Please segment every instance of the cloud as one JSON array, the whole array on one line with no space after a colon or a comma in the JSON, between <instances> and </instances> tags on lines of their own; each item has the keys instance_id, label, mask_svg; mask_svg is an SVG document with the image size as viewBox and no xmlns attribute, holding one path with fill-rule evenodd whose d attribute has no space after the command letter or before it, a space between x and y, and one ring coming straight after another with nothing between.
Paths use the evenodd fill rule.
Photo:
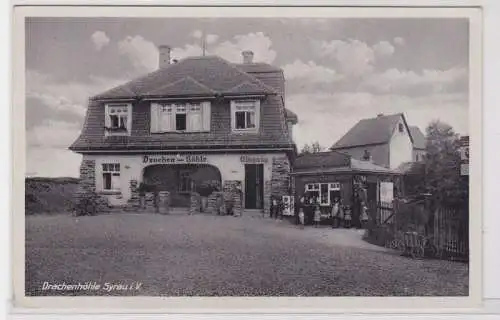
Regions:
<instances>
[{"instance_id":1,"label":"cloud","mask_svg":"<svg viewBox=\"0 0 500 320\"><path fill-rule=\"evenodd\" d=\"M99 51L104 47L109 44L110 40L106 33L102 31L97 31L93 33L91 37L92 41L94 44L97 51Z\"/></svg>"},{"instance_id":2,"label":"cloud","mask_svg":"<svg viewBox=\"0 0 500 320\"><path fill-rule=\"evenodd\" d=\"M100 92L125 82L125 79L114 79L90 75L87 82L66 81L62 82L58 81L51 76L34 70L27 70L26 75L26 97L36 99L56 112L70 113L82 117L85 115L88 98Z\"/></svg>"},{"instance_id":3,"label":"cloud","mask_svg":"<svg viewBox=\"0 0 500 320\"><path fill-rule=\"evenodd\" d=\"M350 39L345 41L341 40L323 41L315 44L317 50L320 56L329 58L336 62L337 68L344 74L350 76L360 76L372 72L377 59L384 57L391 56L394 52L394 48L388 41L382 41L370 47L367 43L354 39Z\"/></svg>"},{"instance_id":4,"label":"cloud","mask_svg":"<svg viewBox=\"0 0 500 320\"><path fill-rule=\"evenodd\" d=\"M53 177L59 177L63 176L70 177L79 177L79 167L81 162L82 156L73 152L60 148L34 147L27 149L26 160L26 171L30 176Z\"/></svg>"},{"instance_id":5,"label":"cloud","mask_svg":"<svg viewBox=\"0 0 500 320\"><path fill-rule=\"evenodd\" d=\"M394 46L390 43L386 41L382 41L373 46L373 50L374 50L376 56L381 57L391 56L395 51L395 50Z\"/></svg>"},{"instance_id":6,"label":"cloud","mask_svg":"<svg viewBox=\"0 0 500 320\"><path fill-rule=\"evenodd\" d=\"M322 66L318 65L313 61L309 61L308 63L305 63L300 60L295 60L293 63L283 66L284 73L287 80L302 80L310 83L314 83L333 82L338 80L342 78L335 70Z\"/></svg>"},{"instance_id":7,"label":"cloud","mask_svg":"<svg viewBox=\"0 0 500 320\"><path fill-rule=\"evenodd\" d=\"M390 114L403 112L407 118L409 124L419 126L423 131L432 119L439 119L453 126L458 133L468 133L468 103L466 94L438 94L421 97L413 97L397 94L375 94L368 92L336 92L338 93L294 94L288 96L286 102L287 107L298 115L299 121L294 130L294 135L299 148L312 141L319 141L322 146L331 146L361 119L375 116L379 113Z\"/></svg>"},{"instance_id":8,"label":"cloud","mask_svg":"<svg viewBox=\"0 0 500 320\"><path fill-rule=\"evenodd\" d=\"M395 68L389 69L382 73L372 74L366 77L361 85L381 92L398 92L416 90L423 88L436 93L445 91L448 88L459 82L466 82L468 78L468 74L465 68L456 67L446 70L435 70L427 69L417 72L410 70L400 70Z\"/></svg>"},{"instance_id":9,"label":"cloud","mask_svg":"<svg viewBox=\"0 0 500 320\"><path fill-rule=\"evenodd\" d=\"M262 32L256 32L243 35L235 35L232 39L207 47L206 54L213 55L217 55L233 63L241 63L242 59L241 52L245 50L250 50L254 52L254 61L272 63L275 59L277 55L276 51L272 47L272 40ZM177 47L172 49L172 58L179 59L191 56L198 56L202 54L202 49L200 44L187 44L182 47ZM207 42L214 44L218 39L218 35L207 35Z\"/></svg>"},{"instance_id":10,"label":"cloud","mask_svg":"<svg viewBox=\"0 0 500 320\"><path fill-rule=\"evenodd\" d=\"M197 39L201 39L203 35L202 31L200 30L197 30L193 31L190 35L190 36L195 38Z\"/></svg>"},{"instance_id":11,"label":"cloud","mask_svg":"<svg viewBox=\"0 0 500 320\"><path fill-rule=\"evenodd\" d=\"M206 37L206 43L208 44L212 44L216 42L219 38L219 36L215 34L208 34Z\"/></svg>"},{"instance_id":12,"label":"cloud","mask_svg":"<svg viewBox=\"0 0 500 320\"><path fill-rule=\"evenodd\" d=\"M401 46L405 45L405 39L401 37L395 37L393 40L394 44Z\"/></svg>"},{"instance_id":13,"label":"cloud","mask_svg":"<svg viewBox=\"0 0 500 320\"><path fill-rule=\"evenodd\" d=\"M134 36L128 36L124 39L119 42L118 45L119 53L127 57L136 71L140 73L146 73L154 71L158 68L158 63L159 55L158 50L155 44L139 35Z\"/></svg>"},{"instance_id":14,"label":"cloud","mask_svg":"<svg viewBox=\"0 0 500 320\"><path fill-rule=\"evenodd\" d=\"M80 133L82 125L80 122L69 122L49 119L45 119L43 123L32 128L27 133L27 142L28 146L58 148L67 148L74 142Z\"/></svg>"},{"instance_id":15,"label":"cloud","mask_svg":"<svg viewBox=\"0 0 500 320\"><path fill-rule=\"evenodd\" d=\"M226 59L237 64L242 61L241 52L245 50L250 50L254 52L254 61L272 63L275 59L277 55L276 51L272 49L272 40L262 32L258 32L254 33L250 33L245 35L237 35L233 37L232 41L225 41L219 44L209 51Z\"/></svg>"}]
</instances>

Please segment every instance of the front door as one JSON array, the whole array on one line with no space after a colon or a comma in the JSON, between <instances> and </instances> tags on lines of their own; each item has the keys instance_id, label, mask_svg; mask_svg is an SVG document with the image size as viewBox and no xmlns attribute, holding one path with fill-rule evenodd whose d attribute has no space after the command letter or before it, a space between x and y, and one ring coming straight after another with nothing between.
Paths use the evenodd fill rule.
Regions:
<instances>
[{"instance_id":1,"label":"front door","mask_svg":"<svg viewBox=\"0 0 500 320\"><path fill-rule=\"evenodd\" d=\"M261 209L263 205L263 164L245 164L245 208L250 209Z\"/></svg>"}]
</instances>

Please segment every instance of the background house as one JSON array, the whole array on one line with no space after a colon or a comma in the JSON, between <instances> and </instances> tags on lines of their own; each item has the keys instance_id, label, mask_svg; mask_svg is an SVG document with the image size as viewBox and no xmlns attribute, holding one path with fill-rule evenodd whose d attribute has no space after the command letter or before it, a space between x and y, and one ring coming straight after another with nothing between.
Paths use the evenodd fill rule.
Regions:
<instances>
[{"instance_id":1,"label":"background house","mask_svg":"<svg viewBox=\"0 0 500 320\"><path fill-rule=\"evenodd\" d=\"M416 127L409 127L403 113L398 114L388 115L379 114L376 118L365 119L361 120L330 148L330 150L345 153L356 159L365 160L371 160L374 164L391 169L396 169L402 164L415 161L419 161L425 153L425 138L421 131Z\"/></svg>"}]
</instances>

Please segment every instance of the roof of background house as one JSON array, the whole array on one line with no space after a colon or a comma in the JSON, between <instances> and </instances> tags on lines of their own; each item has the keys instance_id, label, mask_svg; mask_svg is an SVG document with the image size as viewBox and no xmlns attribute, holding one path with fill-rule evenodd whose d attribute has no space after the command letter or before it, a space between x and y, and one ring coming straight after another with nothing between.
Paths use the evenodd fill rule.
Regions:
<instances>
[{"instance_id":1,"label":"roof of background house","mask_svg":"<svg viewBox=\"0 0 500 320\"><path fill-rule=\"evenodd\" d=\"M413 145L415 149L420 149L424 150L426 147L426 138L425 136L419 128L420 127L415 126L411 126L409 127L411 135L413 139Z\"/></svg>"},{"instance_id":2,"label":"roof of background house","mask_svg":"<svg viewBox=\"0 0 500 320\"><path fill-rule=\"evenodd\" d=\"M402 117L406 125L406 119L402 113L390 115L383 115L368 119L362 119L354 126L340 139L331 147L331 150L360 146L382 144L389 142L396 127L396 126L401 118ZM413 140L410 131L410 139Z\"/></svg>"},{"instance_id":3,"label":"roof of background house","mask_svg":"<svg viewBox=\"0 0 500 320\"><path fill-rule=\"evenodd\" d=\"M249 73L255 73L276 72L282 72L282 69L279 68L266 63L262 63L256 62L258 63L250 63L236 64L234 65L243 71Z\"/></svg>"},{"instance_id":4,"label":"roof of background house","mask_svg":"<svg viewBox=\"0 0 500 320\"><path fill-rule=\"evenodd\" d=\"M345 172L343 173L355 172L372 173L395 174L400 173L390 169L376 165L369 161L364 161L352 158L350 155L335 151L311 153L301 155L296 158L294 165L294 174L306 174L337 173Z\"/></svg>"},{"instance_id":5,"label":"roof of background house","mask_svg":"<svg viewBox=\"0 0 500 320\"><path fill-rule=\"evenodd\" d=\"M188 96L199 95L219 95L258 94L276 94L276 90L265 84L254 76L242 70L246 69L270 69L257 63L255 67L250 66L243 68L239 67L217 56L203 56L199 57L189 57L165 67L94 96L90 99L98 100L103 99L134 98L138 97L179 96L184 95Z\"/></svg>"},{"instance_id":6,"label":"roof of background house","mask_svg":"<svg viewBox=\"0 0 500 320\"><path fill-rule=\"evenodd\" d=\"M302 154L297 157L294 163L294 168L296 169L316 167L342 167L349 166L350 156L346 154L335 151L327 151L329 152L324 152L310 153Z\"/></svg>"}]
</instances>

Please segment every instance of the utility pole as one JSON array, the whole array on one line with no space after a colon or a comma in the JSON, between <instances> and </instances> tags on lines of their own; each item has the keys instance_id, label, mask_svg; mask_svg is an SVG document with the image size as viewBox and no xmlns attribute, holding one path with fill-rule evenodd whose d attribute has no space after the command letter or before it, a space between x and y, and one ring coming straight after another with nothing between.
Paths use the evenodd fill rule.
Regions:
<instances>
[{"instance_id":1,"label":"utility pole","mask_svg":"<svg viewBox=\"0 0 500 320\"><path fill-rule=\"evenodd\" d=\"M206 54L206 34L205 29L203 29L202 36L202 55L205 56Z\"/></svg>"}]
</instances>

